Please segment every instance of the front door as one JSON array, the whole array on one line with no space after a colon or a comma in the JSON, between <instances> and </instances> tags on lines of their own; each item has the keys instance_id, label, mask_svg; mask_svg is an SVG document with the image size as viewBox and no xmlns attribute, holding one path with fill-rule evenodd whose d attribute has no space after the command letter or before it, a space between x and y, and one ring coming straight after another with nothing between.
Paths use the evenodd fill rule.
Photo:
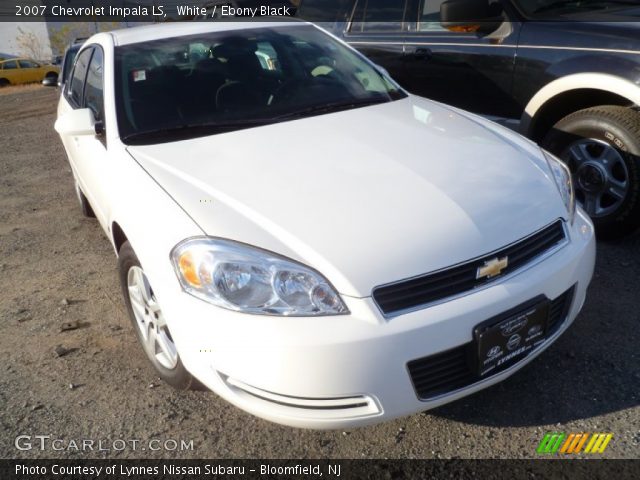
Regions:
<instances>
[{"instance_id":1,"label":"front door","mask_svg":"<svg viewBox=\"0 0 640 480\"><path fill-rule=\"evenodd\" d=\"M100 126L101 130L95 135L83 135L64 139L65 147L70 151L69 157L73 159L72 167L79 186L91 205L93 210L104 229L108 228L108 213L104 189L113 187L110 181L111 170L107 156L106 141L106 129L104 111L103 89L104 69L104 57L101 47L97 46L83 49L78 56L65 93L66 100L71 108L89 108L93 113L95 120Z\"/></svg>"},{"instance_id":2,"label":"front door","mask_svg":"<svg viewBox=\"0 0 640 480\"><path fill-rule=\"evenodd\" d=\"M41 81L44 77L44 75L41 71L40 65L36 63L29 60L19 60L18 63L26 83L35 82Z\"/></svg>"},{"instance_id":3,"label":"front door","mask_svg":"<svg viewBox=\"0 0 640 480\"><path fill-rule=\"evenodd\" d=\"M409 0L411 5L408 9L413 15L406 18L408 25L405 44L406 74L403 86L413 93L480 114L509 118L519 118L521 112L511 95L518 34L520 23L505 21L498 29L488 34L464 33L448 31L440 24L440 6L444 0Z\"/></svg>"}]
</instances>

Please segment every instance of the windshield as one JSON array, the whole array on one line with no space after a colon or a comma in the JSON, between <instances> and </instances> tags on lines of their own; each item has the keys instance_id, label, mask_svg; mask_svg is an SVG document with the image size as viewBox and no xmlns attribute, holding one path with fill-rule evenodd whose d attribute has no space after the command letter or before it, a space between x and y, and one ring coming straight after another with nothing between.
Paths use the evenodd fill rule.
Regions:
<instances>
[{"instance_id":1,"label":"windshield","mask_svg":"<svg viewBox=\"0 0 640 480\"><path fill-rule=\"evenodd\" d=\"M638 5L638 0L514 0L515 2L525 14L530 16L539 14L558 13L566 14L582 12L593 10L605 10L613 8L618 8L630 5Z\"/></svg>"},{"instance_id":2,"label":"windshield","mask_svg":"<svg viewBox=\"0 0 640 480\"><path fill-rule=\"evenodd\" d=\"M395 85L368 62L313 26L297 25L277 28L261 28L209 33L191 36L176 37L118 47L115 58L117 112L120 137L128 144L153 143L218 133L371 104L391 101L405 96Z\"/></svg>"}]
</instances>

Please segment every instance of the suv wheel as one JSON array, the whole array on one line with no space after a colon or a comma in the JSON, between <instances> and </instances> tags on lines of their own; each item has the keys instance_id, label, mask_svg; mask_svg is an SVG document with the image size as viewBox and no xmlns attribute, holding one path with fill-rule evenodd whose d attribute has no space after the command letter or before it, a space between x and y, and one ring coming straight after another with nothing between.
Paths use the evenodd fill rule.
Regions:
<instances>
[{"instance_id":1,"label":"suv wheel","mask_svg":"<svg viewBox=\"0 0 640 480\"><path fill-rule=\"evenodd\" d=\"M543 146L567 163L572 172L578 202L592 218L601 237L613 238L623 236L640 226L640 113L629 108L616 106L599 106L578 111L560 120L547 135L542 142Z\"/></svg>"},{"instance_id":2,"label":"suv wheel","mask_svg":"<svg viewBox=\"0 0 640 480\"><path fill-rule=\"evenodd\" d=\"M157 299L146 275L136 255L128 241L120 248L118 260L119 275L126 306L136 334L147 357L156 372L165 382L178 389L183 390L201 388L200 384L190 374L183 365Z\"/></svg>"}]
</instances>

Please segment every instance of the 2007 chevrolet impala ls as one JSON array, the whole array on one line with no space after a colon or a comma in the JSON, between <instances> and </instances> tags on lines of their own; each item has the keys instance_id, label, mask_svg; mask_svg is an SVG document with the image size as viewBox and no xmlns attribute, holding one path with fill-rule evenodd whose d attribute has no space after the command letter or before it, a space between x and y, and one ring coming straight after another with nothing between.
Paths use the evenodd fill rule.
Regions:
<instances>
[{"instance_id":1,"label":"2007 chevrolet impala ls","mask_svg":"<svg viewBox=\"0 0 640 480\"><path fill-rule=\"evenodd\" d=\"M79 51L72 75L62 92L55 126L67 151L84 215L95 215L115 248L126 305L142 347L160 377L179 389L202 384L238 407L268 420L298 427L342 428L375 423L441 405L504 380L540 354L568 328L582 307L596 256L592 223L575 202L570 173L560 161L521 136L474 115L405 93L385 72L345 44L310 23L191 23L148 26L95 35Z\"/></svg>"}]
</instances>

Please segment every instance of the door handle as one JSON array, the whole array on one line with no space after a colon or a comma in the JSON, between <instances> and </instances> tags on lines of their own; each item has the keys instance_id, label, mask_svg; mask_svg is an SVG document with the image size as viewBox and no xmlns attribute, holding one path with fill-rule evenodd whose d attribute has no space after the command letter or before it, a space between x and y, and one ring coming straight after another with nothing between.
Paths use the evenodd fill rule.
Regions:
<instances>
[{"instance_id":1,"label":"door handle","mask_svg":"<svg viewBox=\"0 0 640 480\"><path fill-rule=\"evenodd\" d=\"M413 58L417 60L427 60L431 59L432 55L432 53L431 49L422 47L419 47L414 50L412 54Z\"/></svg>"}]
</instances>

